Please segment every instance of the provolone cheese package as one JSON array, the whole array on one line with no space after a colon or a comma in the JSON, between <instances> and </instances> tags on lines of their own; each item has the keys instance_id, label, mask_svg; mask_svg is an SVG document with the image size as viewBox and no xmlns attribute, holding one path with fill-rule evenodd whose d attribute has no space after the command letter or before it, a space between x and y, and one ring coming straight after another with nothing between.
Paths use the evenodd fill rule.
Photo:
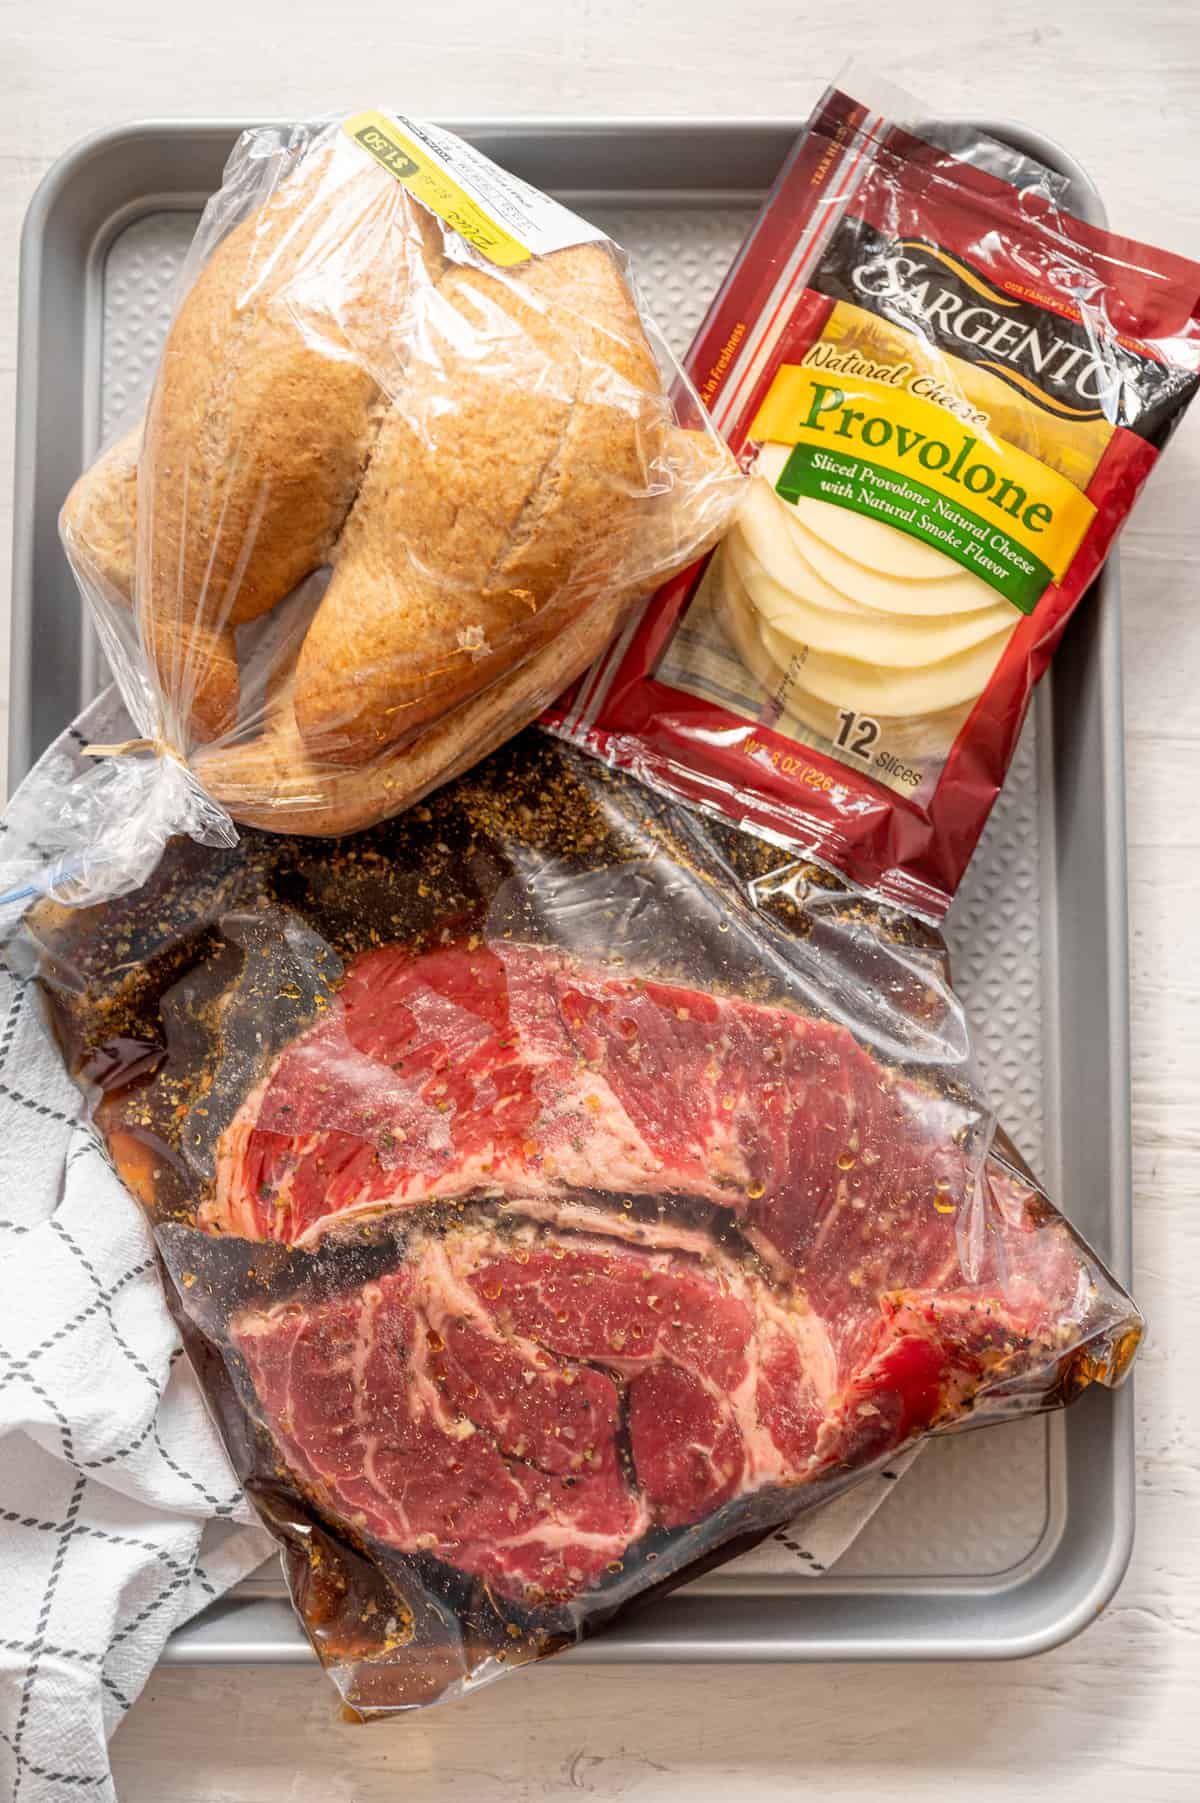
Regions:
<instances>
[{"instance_id":1,"label":"provolone cheese package","mask_svg":"<svg viewBox=\"0 0 1200 1803\"><path fill-rule=\"evenodd\" d=\"M822 861L875 895L936 921L950 902L1009 766L1032 691L1196 387L1200 368L1200 268L1076 219L1063 208L1067 179L978 131L922 126L914 103L892 93L877 111L837 88L826 94L786 165L695 341L686 367L751 481L723 544L638 610L607 654L547 718L552 728L672 794L704 805Z\"/></svg>"}]
</instances>

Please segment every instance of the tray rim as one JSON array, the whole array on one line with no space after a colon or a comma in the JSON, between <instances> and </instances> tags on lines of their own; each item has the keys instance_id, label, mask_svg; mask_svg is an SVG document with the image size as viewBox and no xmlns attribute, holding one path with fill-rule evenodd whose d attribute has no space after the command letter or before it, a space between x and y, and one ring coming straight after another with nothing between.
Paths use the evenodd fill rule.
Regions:
<instances>
[{"instance_id":1,"label":"tray rim","mask_svg":"<svg viewBox=\"0 0 1200 1803\"><path fill-rule=\"evenodd\" d=\"M827 1633L818 1643L789 1641L777 1622L748 1635L715 1618L771 1594L793 1609L802 1591L763 1579L732 1595L681 1593L570 1652L574 1662L1020 1658L1060 1644L1084 1628L1115 1594L1131 1554L1134 1522L1133 1393L1129 1383L1122 1391L1075 1405L1107 1408L1113 1456L1111 1525L1102 1556L1069 1573L1066 1603L1045 1620L1014 1624L985 1640L967 1624L934 1632ZM169 146L202 139L212 148L229 147L246 122L210 117L195 120L149 117L101 129L70 145L45 174L29 205L21 235L19 289L9 778L28 769L31 732L31 649L44 252L57 218L97 161L153 143ZM1090 610L1101 719L1098 748L1103 766L1099 825L1104 854L1105 991L1111 1029L1108 1053L1108 1259L1118 1277L1128 1280L1132 1242L1127 904L1118 562L1115 553L1103 572ZM800 124L782 115L728 118L502 115L443 121L464 135L499 140L560 138L579 144L702 141L781 160ZM285 1600L229 1594L173 1634L162 1656L169 1663L308 1662L315 1657ZM119 231L149 213L197 209L208 196L206 188L144 186L122 204L99 204L85 218L84 270L91 279ZM719 206L757 203L767 192L763 181L717 189L700 180L680 185L555 186L556 191L598 204ZM1052 1544L1045 1537L1010 1571L979 1580L939 1581L941 1589L978 1602L1035 1588L1064 1551L1065 1524ZM1089 216L1104 218L1097 189L1069 152L1052 140L1011 120L984 118L973 122L1069 172L1082 187ZM931 1580L896 1577L837 1579L823 1580L821 1601L832 1606L854 1594L913 1600ZM1051 1033L1059 1029L1059 998L1054 994L1045 1016ZM1053 771L1043 733L1040 776L1043 785ZM1057 953L1051 944L1047 977L1057 983ZM1049 715L1047 683L1039 705ZM802 1607L814 1612L811 1591Z\"/></svg>"}]
</instances>

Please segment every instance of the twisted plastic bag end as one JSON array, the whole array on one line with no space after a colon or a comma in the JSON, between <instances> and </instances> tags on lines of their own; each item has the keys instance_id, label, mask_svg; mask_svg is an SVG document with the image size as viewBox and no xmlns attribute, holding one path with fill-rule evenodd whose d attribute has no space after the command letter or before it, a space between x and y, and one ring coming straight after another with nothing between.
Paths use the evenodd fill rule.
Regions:
<instances>
[{"instance_id":1,"label":"twisted plastic bag end","mask_svg":"<svg viewBox=\"0 0 1200 1803\"><path fill-rule=\"evenodd\" d=\"M31 902L44 897L65 906L83 908L134 890L148 879L170 839L183 833L212 848L236 845L238 832L228 813L204 791L177 750L159 737L137 737L111 743L93 743L82 747L82 756L99 761L69 782L62 783L54 756L45 759L23 784L10 805L0 864L0 921L23 913Z\"/></svg>"}]
</instances>

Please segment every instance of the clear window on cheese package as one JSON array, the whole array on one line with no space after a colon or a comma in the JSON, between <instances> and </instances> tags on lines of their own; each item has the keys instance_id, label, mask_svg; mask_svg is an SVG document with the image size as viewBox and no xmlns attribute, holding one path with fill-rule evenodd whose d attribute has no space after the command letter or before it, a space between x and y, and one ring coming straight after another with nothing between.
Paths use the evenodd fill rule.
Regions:
<instances>
[{"instance_id":1,"label":"clear window on cheese package","mask_svg":"<svg viewBox=\"0 0 1200 1803\"><path fill-rule=\"evenodd\" d=\"M750 478L732 528L706 563L666 584L550 718L558 730L654 783L813 855L868 891L938 920L952 897L1010 763L1033 689L1196 388L1200 366L1200 268L1072 216L1066 179L971 127L930 127L910 99L886 90L869 105L858 82L825 95L791 156L693 344L686 367Z\"/></svg>"},{"instance_id":2,"label":"clear window on cheese package","mask_svg":"<svg viewBox=\"0 0 1200 1803\"><path fill-rule=\"evenodd\" d=\"M50 887L60 898L95 899L142 881L172 830L228 842L237 824L320 835L351 831L392 815L522 727L596 657L633 603L716 541L744 480L641 303L625 253L599 230L445 131L379 111L242 135L194 238L146 408L65 497L60 532L137 736L96 750L101 768L41 824L36 851L9 841L0 872L0 892Z\"/></svg>"},{"instance_id":3,"label":"clear window on cheese package","mask_svg":"<svg viewBox=\"0 0 1200 1803\"><path fill-rule=\"evenodd\" d=\"M365 1715L408 1709L460 1693L573 1643L792 1522L787 1544L822 1545L821 1507L836 1498L841 1550L923 1438L1061 1405L1092 1385L1120 1383L1143 1332L1138 1309L1050 1201L999 1130L976 1078L970 1032L936 931L532 728L425 802L373 830L330 842L248 830L227 849L175 839L142 890L87 909L39 902L6 953L37 971L58 1037L117 1170L152 1222L170 1303L240 1479L278 1542L297 1612L347 1705Z\"/></svg>"}]
</instances>

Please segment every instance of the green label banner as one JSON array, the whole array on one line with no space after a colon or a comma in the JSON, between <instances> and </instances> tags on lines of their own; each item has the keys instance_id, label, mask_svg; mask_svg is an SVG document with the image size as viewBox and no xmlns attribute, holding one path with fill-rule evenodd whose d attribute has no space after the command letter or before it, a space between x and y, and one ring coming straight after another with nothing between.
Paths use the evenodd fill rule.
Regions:
<instances>
[{"instance_id":1,"label":"green label banner","mask_svg":"<svg viewBox=\"0 0 1200 1803\"><path fill-rule=\"evenodd\" d=\"M978 577L1025 614L1032 613L1040 596L1053 580L1052 570L992 520L985 520L926 485L848 452L807 444L795 444L776 486L779 494L791 503L803 496L824 501L877 520L932 546Z\"/></svg>"}]
</instances>

